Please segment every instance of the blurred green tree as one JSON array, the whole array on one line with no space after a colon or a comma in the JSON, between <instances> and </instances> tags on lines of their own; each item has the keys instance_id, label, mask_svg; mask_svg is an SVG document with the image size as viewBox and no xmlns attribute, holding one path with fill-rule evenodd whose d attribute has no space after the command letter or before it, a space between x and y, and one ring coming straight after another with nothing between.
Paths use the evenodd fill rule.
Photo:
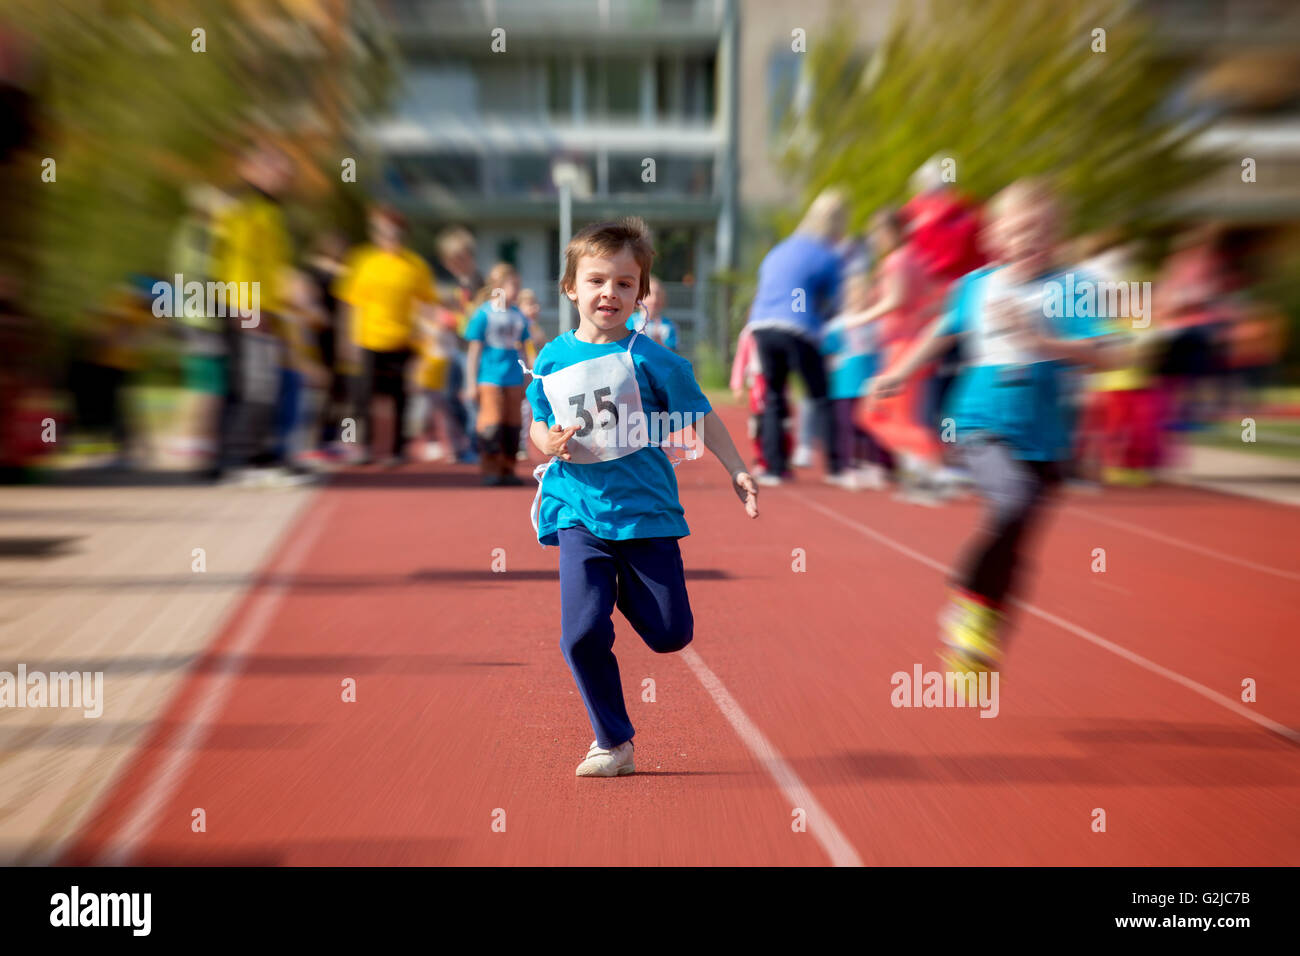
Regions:
<instances>
[{"instance_id":1,"label":"blurred green tree","mask_svg":"<svg viewBox=\"0 0 1300 956\"><path fill-rule=\"evenodd\" d=\"M1052 173L1070 208L1070 232L1085 232L1105 225L1143 233L1162 218L1169 198L1205 175L1212 165L1183 148L1202 128L1171 109L1182 66L1157 52L1151 26L1124 0L1063 3L1044 0L946 0L923 8L901 3L885 41L867 57L856 44L845 7L838 22L819 32L808 54L804 106L789 116L783 164L806 184L807 199L832 183L846 187L853 201L853 227L860 228L875 209L907 200L909 178L930 157L954 159L957 188L983 199L1021 176ZM1095 51L1097 28L1104 30L1105 52ZM801 210L792 210L782 225L793 227Z\"/></svg>"},{"instance_id":2,"label":"blurred green tree","mask_svg":"<svg viewBox=\"0 0 1300 956\"><path fill-rule=\"evenodd\" d=\"M33 232L20 259L34 271L27 297L33 312L58 332L66 331L132 273L165 273L172 234L185 207L184 188L194 183L232 184L232 153L252 129L266 131L289 149L299 167L295 192L311 198L312 211L305 217L295 211L290 222L301 228L318 225L360 201L358 186L341 182L339 156L361 157L348 143L353 115L378 108L392 87L393 53L367 0L102 0L9 0L4 18L31 38L41 65L37 91L39 135L30 164L31 186L22 199ZM56 160L56 182L41 181L41 158ZM201 51L195 30L204 30Z\"/></svg>"}]
</instances>

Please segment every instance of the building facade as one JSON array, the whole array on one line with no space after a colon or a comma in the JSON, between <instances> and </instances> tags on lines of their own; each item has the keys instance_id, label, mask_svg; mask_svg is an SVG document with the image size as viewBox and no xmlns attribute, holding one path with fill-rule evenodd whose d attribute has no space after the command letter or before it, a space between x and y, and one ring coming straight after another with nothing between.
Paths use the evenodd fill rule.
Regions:
<instances>
[{"instance_id":1,"label":"building facade","mask_svg":"<svg viewBox=\"0 0 1300 956\"><path fill-rule=\"evenodd\" d=\"M571 220L575 229L590 221L625 215L643 216L655 232L656 270L668 292L667 315L679 324L685 354L707 336L711 294L709 275L729 260L734 239L734 137L730 120L734 91L727 64L736 32L733 0L392 0L381 5L402 55L405 79L392 112L365 127L364 137L383 171L377 191L404 211L426 241L441 226L461 223L476 235L480 269L502 260L516 265L524 286L539 292L547 334L558 332L559 294L556 285L563 242L559 232L560 193L553 173L558 162L577 167Z\"/></svg>"}]
</instances>

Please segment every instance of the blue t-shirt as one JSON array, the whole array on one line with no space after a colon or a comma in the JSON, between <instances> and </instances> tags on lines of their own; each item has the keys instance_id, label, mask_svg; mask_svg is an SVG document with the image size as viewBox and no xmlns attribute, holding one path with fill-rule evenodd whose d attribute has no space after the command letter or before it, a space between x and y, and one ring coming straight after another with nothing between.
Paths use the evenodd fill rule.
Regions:
<instances>
[{"instance_id":1,"label":"blue t-shirt","mask_svg":"<svg viewBox=\"0 0 1300 956\"><path fill-rule=\"evenodd\" d=\"M959 281L951 295L938 334L959 336L965 358L945 404L944 415L953 419L959 441L984 432L1006 441L1019 459L1056 462L1072 455L1075 415L1070 398L1078 375L1071 363L1041 359L1021 351L999 326L997 302L1008 299L1020 299L1020 306L1041 314L1045 286L1061 280L1060 275L1047 275L1025 287L1011 287L1003 280L1001 266L972 272ZM1104 321L1092 316L1042 316L1043 328L1049 334L1062 339L1083 339L1107 334Z\"/></svg>"},{"instance_id":2,"label":"blue t-shirt","mask_svg":"<svg viewBox=\"0 0 1300 956\"><path fill-rule=\"evenodd\" d=\"M753 328L781 328L802 335L815 342L820 334L821 327L830 317L837 304L842 263L834 248L814 238L795 234L773 247L760 265L756 289L748 321Z\"/></svg>"},{"instance_id":3,"label":"blue t-shirt","mask_svg":"<svg viewBox=\"0 0 1300 956\"><path fill-rule=\"evenodd\" d=\"M642 334L650 337L660 344L671 350L676 351L678 346L678 335L676 326L667 318L661 316L657 322L647 322L646 328L642 330ZM626 324L627 330L636 330L642 321L642 313L638 311L631 316Z\"/></svg>"},{"instance_id":4,"label":"blue t-shirt","mask_svg":"<svg viewBox=\"0 0 1300 956\"><path fill-rule=\"evenodd\" d=\"M538 540L545 545L558 544L558 529L582 526L599 538L615 540L654 537L682 537L689 534L672 466L663 449L647 446L616 460L581 464L554 459L543 477L538 517ZM630 350L643 409L648 416L660 413L701 416L711 411L711 405L697 385L690 362L640 334ZM597 345L580 341L572 330L550 341L536 358L535 371L543 376L578 362L627 350L634 340L632 334L617 342ZM526 389L535 419L552 427L557 420L538 377Z\"/></svg>"},{"instance_id":5,"label":"blue t-shirt","mask_svg":"<svg viewBox=\"0 0 1300 956\"><path fill-rule=\"evenodd\" d=\"M846 399L859 397L863 383L876 374L878 359L875 338L877 325L875 321L845 330L843 317L837 317L824 328L821 344L821 352L824 357L828 374L828 397L832 399Z\"/></svg>"},{"instance_id":6,"label":"blue t-shirt","mask_svg":"<svg viewBox=\"0 0 1300 956\"><path fill-rule=\"evenodd\" d=\"M491 302L486 302L474 313L467 326L465 334L466 341L481 341L483 345L477 377L479 383L501 386L516 386L523 384L523 374L519 364L521 357L516 343L530 339L528 324L520 309L512 306L497 312Z\"/></svg>"}]
</instances>

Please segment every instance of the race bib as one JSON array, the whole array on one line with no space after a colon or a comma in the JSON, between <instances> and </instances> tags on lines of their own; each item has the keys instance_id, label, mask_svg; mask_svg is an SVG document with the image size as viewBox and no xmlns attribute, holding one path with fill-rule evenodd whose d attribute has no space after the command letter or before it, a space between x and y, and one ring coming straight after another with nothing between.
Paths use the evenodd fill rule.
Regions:
<instances>
[{"instance_id":1,"label":"race bib","mask_svg":"<svg viewBox=\"0 0 1300 956\"><path fill-rule=\"evenodd\" d=\"M1011 286L1000 280L999 274L995 273L984 282L984 292L975 324L971 364L1016 366L1031 364L1040 360L1037 351L1025 345L1027 332L1035 328L1041 328L1043 321L1043 285Z\"/></svg>"},{"instance_id":2,"label":"race bib","mask_svg":"<svg viewBox=\"0 0 1300 956\"><path fill-rule=\"evenodd\" d=\"M514 349L521 338L525 322L521 314L513 309L506 309L498 312L489 307L486 312L485 344L489 347L501 349Z\"/></svg>"},{"instance_id":3,"label":"race bib","mask_svg":"<svg viewBox=\"0 0 1300 956\"><path fill-rule=\"evenodd\" d=\"M544 376L541 384L559 425L566 428L576 425L578 429L568 443L572 462L585 464L618 459L648 446L650 442L632 357L629 350L621 351L576 363Z\"/></svg>"}]
</instances>

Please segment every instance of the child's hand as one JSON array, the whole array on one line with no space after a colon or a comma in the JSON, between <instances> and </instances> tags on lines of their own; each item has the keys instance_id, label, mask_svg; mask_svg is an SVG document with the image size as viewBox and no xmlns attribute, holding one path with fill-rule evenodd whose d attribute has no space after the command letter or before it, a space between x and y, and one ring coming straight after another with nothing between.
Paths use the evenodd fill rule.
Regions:
<instances>
[{"instance_id":1,"label":"child's hand","mask_svg":"<svg viewBox=\"0 0 1300 956\"><path fill-rule=\"evenodd\" d=\"M576 424L564 429L558 423L551 427L547 434L547 438L542 449L547 456L560 458L567 461L571 460L571 455L566 449L567 442L580 427Z\"/></svg>"},{"instance_id":2,"label":"child's hand","mask_svg":"<svg viewBox=\"0 0 1300 956\"><path fill-rule=\"evenodd\" d=\"M739 471L732 476L733 488L740 500L744 503L746 511L750 518L755 518L759 515L757 504L758 489L755 481L749 473L744 471Z\"/></svg>"},{"instance_id":3,"label":"child's hand","mask_svg":"<svg viewBox=\"0 0 1300 956\"><path fill-rule=\"evenodd\" d=\"M896 375L884 374L869 380L864 390L866 395L873 401L879 399L887 398L898 393L905 384L905 380Z\"/></svg>"}]
</instances>

